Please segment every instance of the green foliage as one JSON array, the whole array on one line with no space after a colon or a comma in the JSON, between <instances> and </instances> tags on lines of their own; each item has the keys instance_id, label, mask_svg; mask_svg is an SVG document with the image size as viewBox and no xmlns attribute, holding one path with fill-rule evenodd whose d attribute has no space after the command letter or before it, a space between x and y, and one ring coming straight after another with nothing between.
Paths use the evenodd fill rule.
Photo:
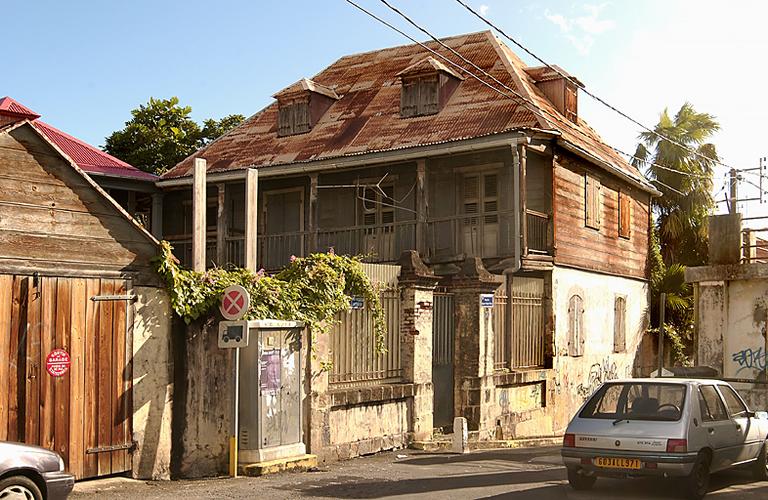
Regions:
<instances>
[{"instance_id":1,"label":"green foliage","mask_svg":"<svg viewBox=\"0 0 768 500\"><path fill-rule=\"evenodd\" d=\"M373 313L377 350L384 351L385 325L384 313L378 291L372 284L363 269L359 258L337 255L333 252L312 254L303 258L293 258L286 268L271 277L261 271L257 273L241 268L214 268L203 273L181 268L172 253L172 246L163 240L161 254L156 261L157 270L166 282L174 311L188 323L209 314L218 304L225 287L236 284L244 287L250 292L251 302L246 319L275 319L304 321L313 332L325 332L337 314L349 309L350 296L362 296Z\"/></svg>"},{"instance_id":2,"label":"green foliage","mask_svg":"<svg viewBox=\"0 0 768 500\"><path fill-rule=\"evenodd\" d=\"M219 120L209 119L204 121L202 128L190 116L192 109L188 106L181 106L176 96L169 99L160 99L150 98L149 102L131 111L132 116L123 129L113 132L106 140L104 150L109 153L143 170L157 174L161 174L195 152L199 148L209 143L244 121L243 115L230 115Z\"/></svg>"},{"instance_id":3,"label":"green foliage","mask_svg":"<svg viewBox=\"0 0 768 500\"><path fill-rule=\"evenodd\" d=\"M691 366L690 358L687 353L687 347L690 343L687 343L683 334L679 332L675 326L671 324L665 323L664 334L665 339L668 340L671 347L674 361L681 366ZM660 327L649 329L649 332L656 335L659 335Z\"/></svg>"},{"instance_id":4,"label":"green foliage","mask_svg":"<svg viewBox=\"0 0 768 500\"><path fill-rule=\"evenodd\" d=\"M654 131L679 143L700 154L695 154L686 149L671 143L650 132L640 134L641 143L637 147L633 163L639 167L647 166L647 176L664 195L653 200L653 206L660 237L661 253L666 264L677 262L689 266L706 264L707 254L707 219L714 207L712 196L712 179L714 167L718 158L715 146L706 142L721 127L711 114L697 112L690 103L685 103L673 118L665 108ZM692 175L683 175L680 171Z\"/></svg>"}]
</instances>

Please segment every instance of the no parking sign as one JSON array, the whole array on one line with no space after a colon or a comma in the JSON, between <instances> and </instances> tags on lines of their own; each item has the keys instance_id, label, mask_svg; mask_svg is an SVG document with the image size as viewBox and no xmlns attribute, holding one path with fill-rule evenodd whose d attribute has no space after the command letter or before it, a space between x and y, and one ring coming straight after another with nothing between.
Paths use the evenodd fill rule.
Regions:
<instances>
[{"instance_id":1,"label":"no parking sign","mask_svg":"<svg viewBox=\"0 0 768 500\"><path fill-rule=\"evenodd\" d=\"M224 290L219 308L222 315L225 319L234 321L242 319L247 312L250 304L250 297L248 291L243 287L239 285L231 285Z\"/></svg>"}]
</instances>

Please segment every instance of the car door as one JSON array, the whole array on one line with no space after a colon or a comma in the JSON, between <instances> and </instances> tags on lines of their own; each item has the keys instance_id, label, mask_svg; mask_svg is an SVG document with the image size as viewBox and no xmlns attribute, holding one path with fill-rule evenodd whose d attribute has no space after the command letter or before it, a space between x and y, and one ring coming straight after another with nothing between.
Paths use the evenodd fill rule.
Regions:
<instances>
[{"instance_id":1,"label":"car door","mask_svg":"<svg viewBox=\"0 0 768 500\"><path fill-rule=\"evenodd\" d=\"M727 385L718 384L718 388L725 402L729 417L732 422L735 439L735 448L732 452L734 456L734 463L738 463L748 461L754 459L759 452L759 448L761 444L758 426L750 419L746 405L733 388Z\"/></svg>"},{"instance_id":2,"label":"car door","mask_svg":"<svg viewBox=\"0 0 768 500\"><path fill-rule=\"evenodd\" d=\"M729 467L735 458L733 451L736 439L734 430L735 426L729 418L727 410L721 397L713 384L699 386L699 404L701 412L702 426L707 434L707 441L713 452L711 470L716 471Z\"/></svg>"}]
</instances>

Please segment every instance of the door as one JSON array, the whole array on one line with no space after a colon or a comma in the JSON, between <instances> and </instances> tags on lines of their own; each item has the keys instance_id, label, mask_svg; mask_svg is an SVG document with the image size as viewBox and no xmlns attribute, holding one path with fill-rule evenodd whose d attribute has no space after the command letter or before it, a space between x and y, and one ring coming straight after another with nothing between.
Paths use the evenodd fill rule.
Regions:
<instances>
[{"instance_id":1,"label":"door","mask_svg":"<svg viewBox=\"0 0 768 500\"><path fill-rule=\"evenodd\" d=\"M699 402L702 420L702 426L707 433L707 440L713 451L713 458L711 466L712 472L729 467L735 460L733 449L735 438L734 425L729 417L725 406L718 392L713 385L700 385L699 390Z\"/></svg>"},{"instance_id":2,"label":"door","mask_svg":"<svg viewBox=\"0 0 768 500\"><path fill-rule=\"evenodd\" d=\"M380 189L368 188L361 189L361 220L363 228L363 243L362 254L375 256L380 261L387 261L396 260L395 243L394 229L395 213L394 185L390 184L381 186Z\"/></svg>"},{"instance_id":3,"label":"door","mask_svg":"<svg viewBox=\"0 0 768 500\"><path fill-rule=\"evenodd\" d=\"M498 255L499 226L498 213L498 176L494 173L482 173L484 174L468 175L464 176L463 184L462 227L462 250L467 255L483 257L492 257Z\"/></svg>"},{"instance_id":4,"label":"door","mask_svg":"<svg viewBox=\"0 0 768 500\"><path fill-rule=\"evenodd\" d=\"M0 391L0 440L18 441L50 448L63 456L67 469L79 479L120 473L131 469L131 431L130 418L132 378L127 359L131 354L127 325L132 323L132 311L126 298L132 284L125 280L0 275L0 381L10 383ZM67 371L53 376L46 368L47 357L55 349L65 350L70 361Z\"/></svg>"},{"instance_id":5,"label":"door","mask_svg":"<svg viewBox=\"0 0 768 500\"><path fill-rule=\"evenodd\" d=\"M434 409L433 424L435 428L451 428L454 416L454 382L453 363L454 341L454 301L453 294L435 291L434 295L433 324L433 369Z\"/></svg>"},{"instance_id":6,"label":"door","mask_svg":"<svg viewBox=\"0 0 768 500\"><path fill-rule=\"evenodd\" d=\"M734 449L732 453L734 457L734 463L739 463L751 460L757 457L763 443L760 438L758 426L751 425L751 421L747 414L747 406L730 386L718 385L718 388L725 402L727 411L732 422L734 435Z\"/></svg>"},{"instance_id":7,"label":"door","mask_svg":"<svg viewBox=\"0 0 768 500\"><path fill-rule=\"evenodd\" d=\"M269 191L264 193L264 221L263 235L259 238L261 242L260 253L263 268L270 270L278 269L289 263L291 255L304 256L304 221L303 188L296 189Z\"/></svg>"}]
</instances>

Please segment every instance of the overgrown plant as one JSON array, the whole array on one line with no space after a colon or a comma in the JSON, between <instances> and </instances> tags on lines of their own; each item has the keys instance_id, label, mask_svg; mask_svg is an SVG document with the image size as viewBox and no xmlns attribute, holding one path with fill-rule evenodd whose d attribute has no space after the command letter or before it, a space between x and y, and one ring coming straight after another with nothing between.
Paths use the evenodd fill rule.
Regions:
<instances>
[{"instance_id":1,"label":"overgrown plant","mask_svg":"<svg viewBox=\"0 0 768 500\"><path fill-rule=\"evenodd\" d=\"M358 257L338 255L333 252L312 254L302 258L292 257L286 268L271 277L262 271L256 273L244 268L214 268L202 273L181 267L172 252L172 247L167 241L163 241L161 254L156 261L157 270L167 284L173 309L187 324L210 313L219 302L224 289L231 285L241 285L249 291L251 300L246 319L274 319L303 321L313 333L326 332L337 314L349 309L351 296L363 297L374 318L374 328L377 351L385 351L385 318L378 291L365 273Z\"/></svg>"}]
</instances>

